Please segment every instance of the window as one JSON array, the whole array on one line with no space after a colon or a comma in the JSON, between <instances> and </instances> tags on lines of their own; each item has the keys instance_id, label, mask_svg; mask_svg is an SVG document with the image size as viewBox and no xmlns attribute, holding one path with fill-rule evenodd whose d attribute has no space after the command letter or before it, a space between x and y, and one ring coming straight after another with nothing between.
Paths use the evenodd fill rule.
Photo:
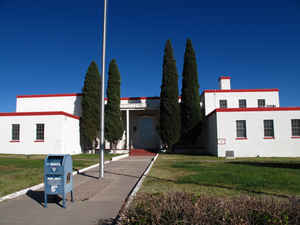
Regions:
<instances>
[{"instance_id":1,"label":"window","mask_svg":"<svg viewBox=\"0 0 300 225\"><path fill-rule=\"evenodd\" d=\"M237 119L236 124L237 138L245 138L247 137L246 132L246 120L238 120Z\"/></svg>"},{"instance_id":2,"label":"window","mask_svg":"<svg viewBox=\"0 0 300 225\"><path fill-rule=\"evenodd\" d=\"M239 108L246 108L247 106L246 99L240 99L239 102Z\"/></svg>"},{"instance_id":3,"label":"window","mask_svg":"<svg viewBox=\"0 0 300 225\"><path fill-rule=\"evenodd\" d=\"M300 119L293 119L291 120L292 130L292 136L296 136L300 137Z\"/></svg>"},{"instance_id":4,"label":"window","mask_svg":"<svg viewBox=\"0 0 300 225\"><path fill-rule=\"evenodd\" d=\"M227 108L227 100L220 100L219 102L220 108Z\"/></svg>"},{"instance_id":5,"label":"window","mask_svg":"<svg viewBox=\"0 0 300 225\"><path fill-rule=\"evenodd\" d=\"M19 141L20 139L20 124L12 124L12 140L15 141Z\"/></svg>"},{"instance_id":6,"label":"window","mask_svg":"<svg viewBox=\"0 0 300 225\"><path fill-rule=\"evenodd\" d=\"M36 124L36 140L44 140L44 124Z\"/></svg>"},{"instance_id":7,"label":"window","mask_svg":"<svg viewBox=\"0 0 300 225\"><path fill-rule=\"evenodd\" d=\"M259 108L264 107L265 107L266 103L265 105L265 99L258 99L258 106Z\"/></svg>"},{"instance_id":8,"label":"window","mask_svg":"<svg viewBox=\"0 0 300 225\"><path fill-rule=\"evenodd\" d=\"M264 137L269 138L274 138L274 131L273 120L264 120Z\"/></svg>"}]
</instances>

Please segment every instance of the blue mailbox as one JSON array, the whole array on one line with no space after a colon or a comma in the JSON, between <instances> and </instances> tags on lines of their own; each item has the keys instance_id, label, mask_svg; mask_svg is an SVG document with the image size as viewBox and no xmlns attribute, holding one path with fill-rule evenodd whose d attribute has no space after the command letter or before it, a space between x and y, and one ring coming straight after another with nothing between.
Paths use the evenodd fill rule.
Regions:
<instances>
[{"instance_id":1,"label":"blue mailbox","mask_svg":"<svg viewBox=\"0 0 300 225\"><path fill-rule=\"evenodd\" d=\"M47 199L48 195L61 195L63 198L63 206L65 209L66 199L67 192L71 192L71 200L73 203L73 180L72 159L71 155L49 155L45 158L44 165L44 182L45 186L44 197L44 206L47 207Z\"/></svg>"}]
</instances>

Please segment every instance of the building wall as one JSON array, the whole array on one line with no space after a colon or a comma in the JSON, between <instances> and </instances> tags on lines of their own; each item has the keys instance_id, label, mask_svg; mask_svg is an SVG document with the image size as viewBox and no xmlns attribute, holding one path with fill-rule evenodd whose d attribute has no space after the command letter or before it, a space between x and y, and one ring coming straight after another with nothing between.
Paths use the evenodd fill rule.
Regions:
<instances>
[{"instance_id":1,"label":"building wall","mask_svg":"<svg viewBox=\"0 0 300 225\"><path fill-rule=\"evenodd\" d=\"M300 110L294 110L292 111L257 111L235 112L216 112L217 119L218 139L219 140L218 147L218 152L217 156L224 157L227 150L233 150L235 154L235 157L254 157L258 156L263 157L300 157L300 138L292 138L291 129L291 119L300 119ZM246 120L247 139L237 140L236 131L236 120ZM263 120L270 119L274 120L274 139L264 139L264 129Z\"/></svg>"},{"instance_id":2,"label":"building wall","mask_svg":"<svg viewBox=\"0 0 300 225\"><path fill-rule=\"evenodd\" d=\"M210 116L206 118L205 123L205 128L208 130L203 132L207 134L206 141L206 148L208 153L212 155L218 155L217 136L218 138L217 129L217 114L215 113Z\"/></svg>"},{"instance_id":3,"label":"building wall","mask_svg":"<svg viewBox=\"0 0 300 225\"><path fill-rule=\"evenodd\" d=\"M17 96L16 112L35 112L56 111L63 111L77 116L81 116L81 102L82 94L55 94L53 95L31 95ZM138 109L136 110L145 109L158 109L160 105L159 97L134 97L130 98L121 98L120 107L122 109L131 109L129 110ZM107 99L105 99L105 104L107 103Z\"/></svg>"},{"instance_id":4,"label":"building wall","mask_svg":"<svg viewBox=\"0 0 300 225\"><path fill-rule=\"evenodd\" d=\"M72 154L80 153L81 151L79 143L79 119L69 118L63 115L42 115L40 116L0 116L0 145L1 143L0 153L13 154L63 154L67 153ZM45 129L44 133L45 137L44 142L35 142L36 138L36 123L45 123ZM12 127L11 129L12 124L20 124L20 142L12 142Z\"/></svg>"},{"instance_id":5,"label":"building wall","mask_svg":"<svg viewBox=\"0 0 300 225\"><path fill-rule=\"evenodd\" d=\"M80 116L81 114L81 95L79 94L61 94L57 95L43 95L21 96L17 96L16 111L17 112L35 112L56 111L63 111L73 115Z\"/></svg>"},{"instance_id":6,"label":"building wall","mask_svg":"<svg viewBox=\"0 0 300 225\"><path fill-rule=\"evenodd\" d=\"M79 120L68 117L64 117L63 119L62 126L63 126L62 139L64 143L64 148L63 150L64 154L80 154L82 151L80 144L80 133Z\"/></svg>"},{"instance_id":7,"label":"building wall","mask_svg":"<svg viewBox=\"0 0 300 225\"><path fill-rule=\"evenodd\" d=\"M247 107L257 107L257 100L260 99L265 99L266 105L266 106L270 105L274 105L279 108L279 93L277 90L265 91L261 90L257 90L253 89L255 90L223 90L225 91L220 90L216 90L204 91L204 92L205 115L207 115L217 108L219 108L219 100L227 100L227 107L230 108L238 108L239 106L239 99L246 99L247 103Z\"/></svg>"}]
</instances>

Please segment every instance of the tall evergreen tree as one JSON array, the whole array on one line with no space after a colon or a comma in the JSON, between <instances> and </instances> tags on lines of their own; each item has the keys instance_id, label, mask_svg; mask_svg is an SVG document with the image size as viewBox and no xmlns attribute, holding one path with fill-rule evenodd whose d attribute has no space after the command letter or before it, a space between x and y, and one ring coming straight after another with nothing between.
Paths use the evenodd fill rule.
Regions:
<instances>
[{"instance_id":1,"label":"tall evergreen tree","mask_svg":"<svg viewBox=\"0 0 300 225\"><path fill-rule=\"evenodd\" d=\"M185 52L184 59L182 87L181 110L181 119L182 123L181 136L181 140L186 144L193 144L196 138L199 134L196 133L200 123L202 119L202 116L200 107L200 103L199 88L197 67L196 58L194 50L192 46L192 43L190 39L187 39Z\"/></svg>"},{"instance_id":2,"label":"tall evergreen tree","mask_svg":"<svg viewBox=\"0 0 300 225\"><path fill-rule=\"evenodd\" d=\"M124 130L121 112L120 109L120 85L121 81L120 74L115 58L110 62L109 69L108 77L107 96L108 99L105 108L105 139L112 143L115 148L117 143L120 139L121 139L123 134Z\"/></svg>"},{"instance_id":3,"label":"tall evergreen tree","mask_svg":"<svg viewBox=\"0 0 300 225\"><path fill-rule=\"evenodd\" d=\"M160 136L163 143L167 148L170 153L174 144L179 140L180 134L180 106L178 102L178 75L176 66L176 62L173 55L173 51L170 40L168 40L165 46L163 64L163 72L161 89L160 98Z\"/></svg>"},{"instance_id":4,"label":"tall evergreen tree","mask_svg":"<svg viewBox=\"0 0 300 225\"><path fill-rule=\"evenodd\" d=\"M100 120L99 114L100 110L100 77L97 65L93 60L88 68L88 70L85 77L84 86L82 90L82 98L81 105L82 111L80 121L80 135L81 145L84 150L95 149L96 145L96 138L98 137L100 124L99 126Z\"/></svg>"}]
</instances>

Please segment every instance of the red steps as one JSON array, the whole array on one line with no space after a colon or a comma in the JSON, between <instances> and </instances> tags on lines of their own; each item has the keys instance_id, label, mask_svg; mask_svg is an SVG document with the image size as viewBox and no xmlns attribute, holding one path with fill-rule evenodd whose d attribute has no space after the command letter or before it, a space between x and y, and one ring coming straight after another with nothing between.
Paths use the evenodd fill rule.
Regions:
<instances>
[{"instance_id":1,"label":"red steps","mask_svg":"<svg viewBox=\"0 0 300 225\"><path fill-rule=\"evenodd\" d=\"M144 149L131 149L129 155L132 156L154 156L157 154Z\"/></svg>"}]
</instances>

